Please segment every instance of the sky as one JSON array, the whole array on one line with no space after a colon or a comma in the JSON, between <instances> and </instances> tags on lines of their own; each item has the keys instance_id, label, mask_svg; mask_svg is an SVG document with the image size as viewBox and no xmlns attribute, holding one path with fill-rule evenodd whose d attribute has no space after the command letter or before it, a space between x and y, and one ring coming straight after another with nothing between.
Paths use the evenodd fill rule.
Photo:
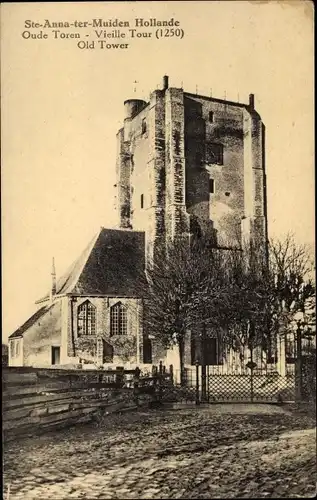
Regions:
<instances>
[{"instance_id":1,"label":"sky","mask_svg":"<svg viewBox=\"0 0 317 500\"><path fill-rule=\"evenodd\" d=\"M250 93L255 93L255 105L266 127L266 161L268 192L268 224L270 237L281 237L291 230L298 242L314 245L314 200L313 3L295 0L290 2L153 2L3 3L1 9L1 91L2 239L2 312L3 341L34 312L34 302L49 290L51 263L54 255L58 277L80 253L100 227L114 227L118 221L114 210L116 145L116 133L122 125L124 100L135 97L147 100L151 91L161 87L163 74L169 75L170 86L183 87L185 91L246 102ZM25 21L87 21L100 18L129 21L132 29L136 18L164 20L177 19L185 36L156 39L154 28L142 28L138 32L152 33L152 37L128 38L119 43L129 43L128 49L100 49L93 28L60 30L64 32L79 32L84 43L95 41L95 49L81 49L77 47L78 39L53 38L51 29L41 29L49 38L22 38L24 31L40 34L41 28L25 29ZM106 43L118 42L108 38Z\"/></svg>"}]
</instances>

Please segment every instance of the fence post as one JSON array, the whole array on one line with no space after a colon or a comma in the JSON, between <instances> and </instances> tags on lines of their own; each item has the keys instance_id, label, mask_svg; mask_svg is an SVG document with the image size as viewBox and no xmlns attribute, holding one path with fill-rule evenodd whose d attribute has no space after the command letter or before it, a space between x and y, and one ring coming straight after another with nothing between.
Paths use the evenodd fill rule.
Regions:
<instances>
[{"instance_id":1,"label":"fence post","mask_svg":"<svg viewBox=\"0 0 317 500\"><path fill-rule=\"evenodd\" d=\"M116 367L116 376L115 374L116 383L119 387L123 387L124 383L124 368L122 367Z\"/></svg>"},{"instance_id":2,"label":"fence post","mask_svg":"<svg viewBox=\"0 0 317 500\"><path fill-rule=\"evenodd\" d=\"M253 369L254 371L253 367L251 367L250 380L250 390L251 402L253 402L254 396L254 386L253 381L254 383L253 378Z\"/></svg>"},{"instance_id":3,"label":"fence post","mask_svg":"<svg viewBox=\"0 0 317 500\"><path fill-rule=\"evenodd\" d=\"M199 397L199 362L197 359L196 364L196 402L195 400L196 405L198 405L200 404Z\"/></svg>"},{"instance_id":4,"label":"fence post","mask_svg":"<svg viewBox=\"0 0 317 500\"><path fill-rule=\"evenodd\" d=\"M210 380L209 365L207 365L207 402L210 402Z\"/></svg>"},{"instance_id":5,"label":"fence post","mask_svg":"<svg viewBox=\"0 0 317 500\"><path fill-rule=\"evenodd\" d=\"M250 384L251 398L251 402L253 402L254 396L254 382L253 378L254 370L253 353L253 347L251 344L250 355L250 362L251 360L250 366L251 370L250 379Z\"/></svg>"},{"instance_id":6,"label":"fence post","mask_svg":"<svg viewBox=\"0 0 317 500\"><path fill-rule=\"evenodd\" d=\"M203 327L203 331L201 341L201 393L201 400L204 401L206 400L206 358L205 354L206 344L206 326L204 322Z\"/></svg>"},{"instance_id":7,"label":"fence post","mask_svg":"<svg viewBox=\"0 0 317 500\"><path fill-rule=\"evenodd\" d=\"M163 368L162 361L160 361L159 364L159 373L158 377L159 385L159 400L160 404L162 400L162 386L163 376L162 378L163 372Z\"/></svg>"},{"instance_id":8,"label":"fence post","mask_svg":"<svg viewBox=\"0 0 317 500\"><path fill-rule=\"evenodd\" d=\"M135 404L138 406L139 402L139 385L140 373L141 371L138 366L135 370L134 375L133 392L133 396Z\"/></svg>"},{"instance_id":9,"label":"fence post","mask_svg":"<svg viewBox=\"0 0 317 500\"><path fill-rule=\"evenodd\" d=\"M302 348L302 340L300 324L299 326L298 324L296 341L297 347L297 351L296 368L297 366L296 385L297 389L296 392L296 398L298 401L302 401L303 395L303 377Z\"/></svg>"},{"instance_id":10,"label":"fence post","mask_svg":"<svg viewBox=\"0 0 317 500\"><path fill-rule=\"evenodd\" d=\"M173 365L170 365L170 379L173 386L174 384L174 378L173 369Z\"/></svg>"}]
</instances>

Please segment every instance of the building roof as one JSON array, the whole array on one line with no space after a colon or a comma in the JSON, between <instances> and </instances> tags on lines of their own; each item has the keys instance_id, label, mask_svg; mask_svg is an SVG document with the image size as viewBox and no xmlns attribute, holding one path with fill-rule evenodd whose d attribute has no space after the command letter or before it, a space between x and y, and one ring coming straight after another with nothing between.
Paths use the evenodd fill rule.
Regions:
<instances>
[{"instance_id":1,"label":"building roof","mask_svg":"<svg viewBox=\"0 0 317 500\"><path fill-rule=\"evenodd\" d=\"M207 96L185 92L184 91L184 96L190 98L197 99L201 99L221 104L224 104L230 106L234 106L239 108L243 108L249 111L250 113L251 114L259 119L261 119L261 118L258 112L254 109L250 109L250 104L242 103L236 101L232 101L225 99L218 98Z\"/></svg>"},{"instance_id":2,"label":"building roof","mask_svg":"<svg viewBox=\"0 0 317 500\"><path fill-rule=\"evenodd\" d=\"M58 279L56 287L56 295L74 294L85 295L115 295L123 297L135 295L137 281L143 277L145 262L145 233L130 230L110 229L101 228L82 253L62 277ZM37 302L47 301L50 295L48 294Z\"/></svg>"},{"instance_id":3,"label":"building roof","mask_svg":"<svg viewBox=\"0 0 317 500\"><path fill-rule=\"evenodd\" d=\"M51 309L52 305L53 304L49 304L44 306L39 309L24 323L14 332L7 338L11 339L21 337L22 337L24 332L32 326L47 312Z\"/></svg>"}]
</instances>

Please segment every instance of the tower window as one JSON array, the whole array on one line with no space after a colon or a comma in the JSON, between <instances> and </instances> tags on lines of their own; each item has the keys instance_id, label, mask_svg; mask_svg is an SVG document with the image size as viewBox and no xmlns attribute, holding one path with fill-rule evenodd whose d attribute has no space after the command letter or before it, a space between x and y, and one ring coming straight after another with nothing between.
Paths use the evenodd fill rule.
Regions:
<instances>
[{"instance_id":1,"label":"tower window","mask_svg":"<svg viewBox=\"0 0 317 500\"><path fill-rule=\"evenodd\" d=\"M120 302L111 307L110 312L110 336L119 335L127 335L127 311L125 306Z\"/></svg>"},{"instance_id":2,"label":"tower window","mask_svg":"<svg viewBox=\"0 0 317 500\"><path fill-rule=\"evenodd\" d=\"M214 187L214 179L210 178L209 181L209 193L213 193L212 194L215 192L214 189L215 185Z\"/></svg>"},{"instance_id":3,"label":"tower window","mask_svg":"<svg viewBox=\"0 0 317 500\"><path fill-rule=\"evenodd\" d=\"M214 113L215 112L211 111L209 113L209 122L213 123L214 121Z\"/></svg>"},{"instance_id":4,"label":"tower window","mask_svg":"<svg viewBox=\"0 0 317 500\"><path fill-rule=\"evenodd\" d=\"M140 200L141 208L142 210L144 207L144 194L141 194Z\"/></svg>"},{"instance_id":5,"label":"tower window","mask_svg":"<svg viewBox=\"0 0 317 500\"><path fill-rule=\"evenodd\" d=\"M145 134L147 130L147 125L146 118L143 118L142 123L142 134Z\"/></svg>"},{"instance_id":6,"label":"tower window","mask_svg":"<svg viewBox=\"0 0 317 500\"><path fill-rule=\"evenodd\" d=\"M207 143L206 146L206 160L208 164L214 164L223 165L223 146L222 144L214 143Z\"/></svg>"},{"instance_id":7,"label":"tower window","mask_svg":"<svg viewBox=\"0 0 317 500\"><path fill-rule=\"evenodd\" d=\"M78 307L77 324L77 328L78 336L87 335L95 335L96 331L96 311L95 306L88 301L86 301Z\"/></svg>"}]
</instances>

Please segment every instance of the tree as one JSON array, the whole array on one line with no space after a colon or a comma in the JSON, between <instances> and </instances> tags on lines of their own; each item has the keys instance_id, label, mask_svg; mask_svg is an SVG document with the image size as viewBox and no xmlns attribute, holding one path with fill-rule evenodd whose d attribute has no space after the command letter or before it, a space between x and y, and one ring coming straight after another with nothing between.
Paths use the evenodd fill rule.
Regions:
<instances>
[{"instance_id":1,"label":"tree","mask_svg":"<svg viewBox=\"0 0 317 500\"><path fill-rule=\"evenodd\" d=\"M246 348L250 350L252 359L253 348L258 347L263 347L266 341L266 334L267 330L266 326L271 308L272 294L266 247L255 246L251 241L239 251L232 249L227 250L225 256L227 273L227 277L226 281L228 285L227 300L226 306L222 316L223 334L223 343L228 347L239 353L241 362L243 362Z\"/></svg>"},{"instance_id":2,"label":"tree","mask_svg":"<svg viewBox=\"0 0 317 500\"><path fill-rule=\"evenodd\" d=\"M226 278L225 260L223 252L216 248L212 248L204 239L193 239L189 246L188 240L177 240L173 242L167 242L167 247L157 250L154 261L149 266L147 272L147 282L144 286L142 292L144 303L144 324L147 330L166 347L176 344L179 352L181 379L181 384L185 383L184 357L185 351L185 338L187 330L196 330L207 325L217 325L227 304L228 285Z\"/></svg>"},{"instance_id":3,"label":"tree","mask_svg":"<svg viewBox=\"0 0 317 500\"><path fill-rule=\"evenodd\" d=\"M268 246L268 253L265 247L257 247L253 244L246 245L242 253L232 252L227 253L227 267L232 285L231 290L230 302L225 319L227 335L226 339L230 346L236 349L247 347L251 349L256 346L268 349L270 345L276 341L277 335L286 334L292 327L292 323L299 310L304 314L308 303L315 295L315 286L311 277L313 265L308 246L297 244L293 236L288 234L284 240L270 240Z\"/></svg>"},{"instance_id":4,"label":"tree","mask_svg":"<svg viewBox=\"0 0 317 500\"><path fill-rule=\"evenodd\" d=\"M272 300L269 327L273 339L278 334L286 335L291 329L296 317L299 312L305 315L307 309L307 305L315 296L315 284L312 277L313 265L313 261L308 245L297 244L292 234L288 234L284 240L271 240L269 247L269 263L271 279L272 293Z\"/></svg>"},{"instance_id":5,"label":"tree","mask_svg":"<svg viewBox=\"0 0 317 500\"><path fill-rule=\"evenodd\" d=\"M157 251L155 260L148 266L147 279L140 294L144 301L144 325L147 331L168 348L172 344L178 345L182 384L185 380L184 373L184 356L186 332L205 332L216 331L226 346L240 352L241 362L246 348L250 349L252 362L252 353L255 346L267 350L272 341L285 325L285 313L289 324L297 310L303 310L307 301L315 294L315 287L310 277L311 265L308 249L304 246L296 244L292 236L288 235L284 241L270 241L268 246L257 246L251 242L242 248L215 248L212 243L202 238L193 238L190 246L186 240L169 241L166 248Z\"/></svg>"}]
</instances>

